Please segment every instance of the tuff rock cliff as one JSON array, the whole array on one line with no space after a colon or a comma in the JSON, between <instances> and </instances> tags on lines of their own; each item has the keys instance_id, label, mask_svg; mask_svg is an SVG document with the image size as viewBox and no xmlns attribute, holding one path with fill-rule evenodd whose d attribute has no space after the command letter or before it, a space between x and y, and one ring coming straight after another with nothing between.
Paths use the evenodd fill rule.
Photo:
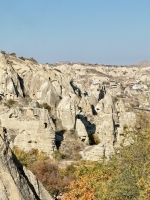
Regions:
<instances>
[{"instance_id":1,"label":"tuff rock cliff","mask_svg":"<svg viewBox=\"0 0 150 200\"><path fill-rule=\"evenodd\" d=\"M74 149L79 152L83 159L93 160L97 160L104 156L109 159L115 152L118 147L132 144L134 140L131 135L125 135L123 130L127 127L132 133L136 124L136 109L148 109L149 105L149 99L150 67L128 66L130 67L94 65L78 63L79 64L39 64L33 59L18 58L13 55L0 53L0 115L1 125L6 128L9 142L11 147L17 146L23 150L28 151L35 148L46 153L50 156L57 149L66 153L70 152L74 155ZM49 111L43 108L44 103L50 107ZM12 106L11 102L15 103Z\"/></svg>"},{"instance_id":2,"label":"tuff rock cliff","mask_svg":"<svg viewBox=\"0 0 150 200\"><path fill-rule=\"evenodd\" d=\"M2 127L0 127L0 199L3 200L35 200L33 199L40 200L48 200L52 199L48 192L47 192L43 186L31 172L21 165L15 156L12 152L9 146L9 142L7 139L6 133L4 132Z\"/></svg>"}]
</instances>

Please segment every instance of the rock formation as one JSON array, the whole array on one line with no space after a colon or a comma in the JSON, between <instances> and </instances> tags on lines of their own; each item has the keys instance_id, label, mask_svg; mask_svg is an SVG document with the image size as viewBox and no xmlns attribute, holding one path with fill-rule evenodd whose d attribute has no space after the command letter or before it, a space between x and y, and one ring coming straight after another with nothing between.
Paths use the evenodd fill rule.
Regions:
<instances>
[{"instance_id":1,"label":"rock formation","mask_svg":"<svg viewBox=\"0 0 150 200\"><path fill-rule=\"evenodd\" d=\"M15 156L12 152L9 146L9 141L8 141L6 132L4 132L2 127L0 127L0 199L3 200L28 200L26 199L35 200L51 200L52 198L49 194L44 188L42 184L36 178L33 174L20 164L16 157Z\"/></svg>"},{"instance_id":2,"label":"rock formation","mask_svg":"<svg viewBox=\"0 0 150 200\"><path fill-rule=\"evenodd\" d=\"M68 140L65 134L69 132L74 134L74 138L77 138L75 143L82 142L84 147L80 153L84 159L88 159L97 160L104 156L109 159L115 152L118 147L125 145L130 144L131 139L127 141L125 137L124 129L127 125L132 132L136 123L136 109L149 109L149 102L150 93L149 89L150 81L149 75L150 71L150 66L138 67L140 66L115 66L93 65L81 63L77 64L39 64L32 59L21 59L9 54L0 54L0 118L2 126L6 128L11 147L17 146L23 150L28 151L35 148L46 153L50 156L55 149L61 148L61 143L65 152L65 143L68 151ZM95 138L100 141L98 145L94 139ZM43 108L45 104L47 107Z\"/></svg>"}]
</instances>

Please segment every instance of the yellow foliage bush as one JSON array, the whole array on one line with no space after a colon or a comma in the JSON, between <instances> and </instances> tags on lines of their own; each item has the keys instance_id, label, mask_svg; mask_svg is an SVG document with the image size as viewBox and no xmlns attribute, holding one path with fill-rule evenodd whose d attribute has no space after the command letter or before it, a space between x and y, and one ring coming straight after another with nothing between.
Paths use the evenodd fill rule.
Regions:
<instances>
[{"instance_id":1,"label":"yellow foliage bush","mask_svg":"<svg viewBox=\"0 0 150 200\"><path fill-rule=\"evenodd\" d=\"M94 194L94 190L89 183L89 179L85 176L86 177L82 177L82 179L77 179L79 180L73 181L71 182L68 187L65 187L70 191L66 193L65 194L63 197L63 200L96 200L96 198Z\"/></svg>"},{"instance_id":2,"label":"yellow foliage bush","mask_svg":"<svg viewBox=\"0 0 150 200\"><path fill-rule=\"evenodd\" d=\"M49 159L49 158L44 152L40 152L36 149L32 149L31 151L27 152L25 152L16 146L15 146L12 151L13 151L13 152L16 156L18 159L22 164L23 165L29 168L36 162L41 161L43 161Z\"/></svg>"}]
</instances>

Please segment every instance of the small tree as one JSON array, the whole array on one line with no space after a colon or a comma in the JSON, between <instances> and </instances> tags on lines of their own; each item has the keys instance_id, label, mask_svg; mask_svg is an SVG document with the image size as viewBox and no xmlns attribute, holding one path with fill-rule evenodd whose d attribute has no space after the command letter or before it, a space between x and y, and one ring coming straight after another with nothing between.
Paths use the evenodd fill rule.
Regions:
<instances>
[{"instance_id":1,"label":"small tree","mask_svg":"<svg viewBox=\"0 0 150 200\"><path fill-rule=\"evenodd\" d=\"M6 52L2 50L1 51L1 52L4 56L6 53Z\"/></svg>"},{"instance_id":2,"label":"small tree","mask_svg":"<svg viewBox=\"0 0 150 200\"><path fill-rule=\"evenodd\" d=\"M51 107L46 103L42 103L44 104L40 104L40 107L48 110L49 113L51 111Z\"/></svg>"}]
</instances>

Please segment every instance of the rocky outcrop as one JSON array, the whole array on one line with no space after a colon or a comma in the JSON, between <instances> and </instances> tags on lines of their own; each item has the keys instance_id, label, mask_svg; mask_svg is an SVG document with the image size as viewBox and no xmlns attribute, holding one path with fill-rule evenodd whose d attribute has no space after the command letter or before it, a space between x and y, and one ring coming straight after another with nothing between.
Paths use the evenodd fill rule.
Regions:
<instances>
[{"instance_id":1,"label":"rocky outcrop","mask_svg":"<svg viewBox=\"0 0 150 200\"><path fill-rule=\"evenodd\" d=\"M3 54L0 54L0 92L1 98L4 97L5 97L6 100L11 99L16 99L19 95L22 96L23 96L23 92L21 88L20 79L19 75L15 71L11 64L7 62Z\"/></svg>"},{"instance_id":2,"label":"rocky outcrop","mask_svg":"<svg viewBox=\"0 0 150 200\"><path fill-rule=\"evenodd\" d=\"M92 156L94 160L94 155L95 155L95 159L105 156L108 158L113 154L114 154L114 147L113 147L115 139L114 129L114 125L113 112L114 112L113 103L112 99L110 95L106 94L104 98L100 101L99 102L95 108L97 114L94 119L95 119L95 122L94 122L96 129L95 133L99 139L100 140L100 144L96 146L94 146L89 149L88 148L83 152L84 158L87 158L87 155L90 154L90 156L92 151L93 151ZM88 154L87 153L88 150ZM95 154L94 153L95 151Z\"/></svg>"},{"instance_id":3,"label":"rocky outcrop","mask_svg":"<svg viewBox=\"0 0 150 200\"><path fill-rule=\"evenodd\" d=\"M37 132L37 149L40 151L42 151L48 154L49 155L51 155L56 148L55 145L55 128L51 118L50 117L48 111L44 109L42 109L40 115L40 119L39 126Z\"/></svg>"},{"instance_id":4,"label":"rocky outcrop","mask_svg":"<svg viewBox=\"0 0 150 200\"><path fill-rule=\"evenodd\" d=\"M125 125L129 126L130 130L133 130L136 122L136 114L134 109L135 105L141 108L145 106L147 110L150 104L149 100L150 94L149 87L150 81L149 77L150 67L144 67L140 68L137 66L124 67L118 66L107 66L84 64L57 64L53 65L47 64L39 64L32 59L21 59L8 54L0 54L0 118L2 126L6 128L10 139L10 147L17 146L23 150L26 151L36 148L50 155L62 145L64 150L68 142L66 133L72 133L72 137L76 138L83 143L84 150L81 153L84 159L99 159L105 155L108 159L115 153L115 149L125 144L133 143L131 139L126 142L124 131ZM99 140L99 144L95 145L96 141L89 141L95 137ZM48 105L48 111L42 109L43 105ZM9 105L13 102L9 99L15 100L15 105Z\"/></svg>"},{"instance_id":5,"label":"rocky outcrop","mask_svg":"<svg viewBox=\"0 0 150 200\"><path fill-rule=\"evenodd\" d=\"M2 110L0 113L1 125L7 129L5 130L7 130L11 148L13 148L13 146L17 146L21 149L26 152L29 151L34 148L44 152L49 155L51 155L55 149L55 127L53 122L50 116L49 115L48 110L39 108L27 107L29 108L20 108L12 109L7 112L7 109L3 114Z\"/></svg>"},{"instance_id":6,"label":"rocky outcrop","mask_svg":"<svg viewBox=\"0 0 150 200\"><path fill-rule=\"evenodd\" d=\"M76 129L78 136L81 140L82 142L83 140L86 144L88 141L88 134L86 130L85 126L81 120L79 119L77 119L76 122Z\"/></svg>"},{"instance_id":7,"label":"rocky outcrop","mask_svg":"<svg viewBox=\"0 0 150 200\"><path fill-rule=\"evenodd\" d=\"M57 117L62 120L62 125L65 129L70 130L74 129L75 122L76 112L76 105L74 101L69 96L65 96L61 101L58 106L57 109Z\"/></svg>"},{"instance_id":8,"label":"rocky outcrop","mask_svg":"<svg viewBox=\"0 0 150 200\"><path fill-rule=\"evenodd\" d=\"M3 128L1 126L0 129L0 192L0 199L5 200L28 200L26 199L35 200L48 200L52 199L48 192L44 189L43 185L39 182L33 174L20 164L16 157L15 156L12 152L9 146L9 142L8 142L6 134L3 132Z\"/></svg>"}]
</instances>

